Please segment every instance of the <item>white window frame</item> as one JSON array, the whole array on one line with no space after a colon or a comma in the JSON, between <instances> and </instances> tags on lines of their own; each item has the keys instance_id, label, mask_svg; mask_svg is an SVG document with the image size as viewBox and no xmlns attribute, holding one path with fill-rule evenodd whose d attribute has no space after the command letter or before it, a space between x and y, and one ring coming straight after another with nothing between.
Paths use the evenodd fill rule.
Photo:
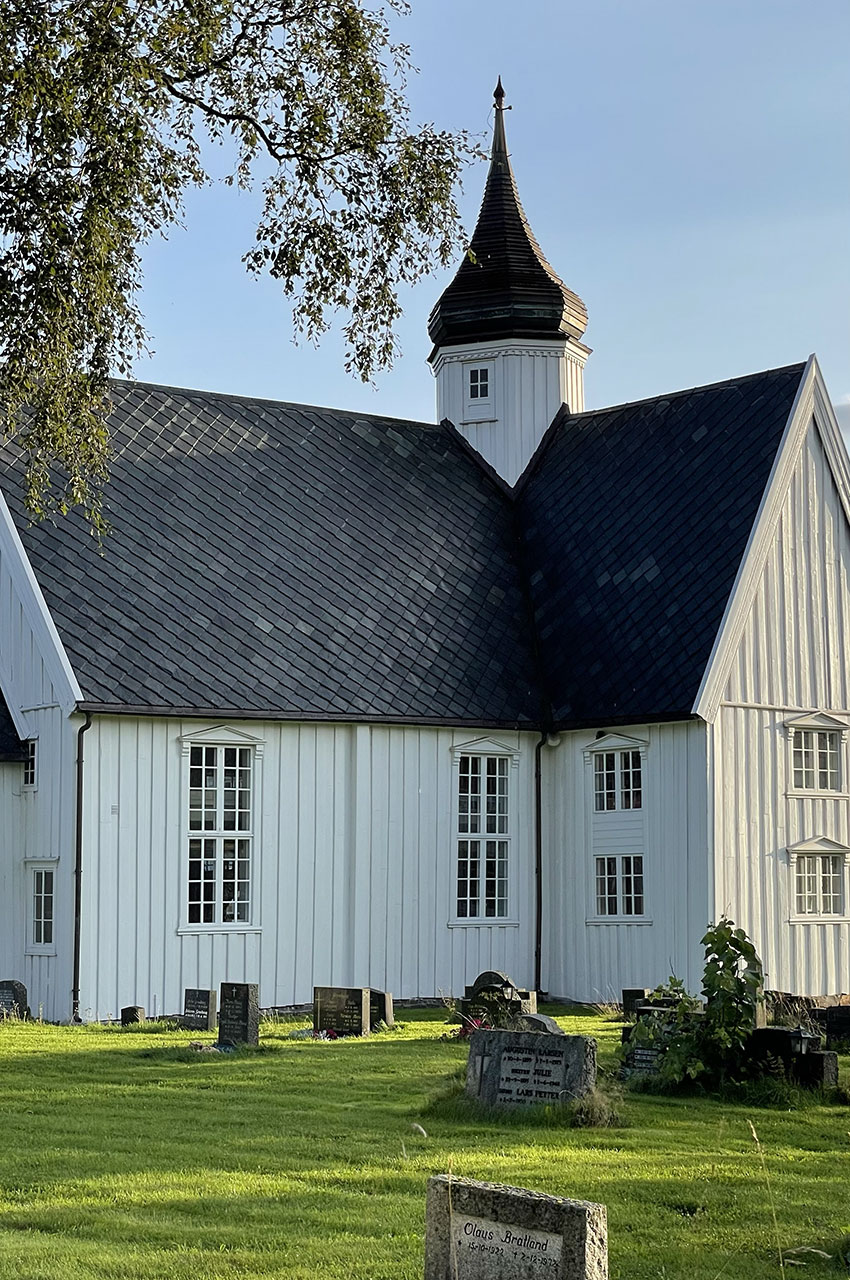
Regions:
<instances>
[{"instance_id":1,"label":"white window frame","mask_svg":"<svg viewBox=\"0 0 850 1280\"><path fill-rule=\"evenodd\" d=\"M56 938L57 920L56 902L58 895L58 858L27 859L24 864L27 890L27 917L25 954L34 956L38 955L55 956L57 952ZM36 925L37 875L47 873L52 877L50 896L51 900L51 938L48 942L35 940ZM42 908L43 904L43 884L42 886Z\"/></svg>"},{"instance_id":2,"label":"white window frame","mask_svg":"<svg viewBox=\"0 0 850 1280\"><path fill-rule=\"evenodd\" d=\"M29 792L36 791L38 787L38 737L32 737L24 740L23 744L25 755L22 766L22 790Z\"/></svg>"},{"instance_id":3,"label":"white window frame","mask_svg":"<svg viewBox=\"0 0 850 1280\"><path fill-rule=\"evenodd\" d=\"M495 362L491 360L470 358L462 362L464 422L495 421ZM480 379L481 372L486 375L487 395L473 394L473 373ZM480 391L480 381L476 380L476 384Z\"/></svg>"},{"instance_id":4,"label":"white window frame","mask_svg":"<svg viewBox=\"0 0 850 1280\"><path fill-rule=\"evenodd\" d=\"M521 752L491 739L478 739L452 748L453 765L452 852L450 888L451 898L449 925L472 928L514 926L518 923L514 906L516 899L516 809L518 788L515 781ZM462 845L473 841L483 845L489 842L505 845L506 867L504 881L504 914L486 914L486 894L483 890L478 893L479 912L484 908L484 914L462 916L458 914L461 858L470 854L462 852ZM462 820L460 795L463 759L476 758L481 762L481 776L486 778L487 760L503 761L506 780L506 819L503 830L469 830L469 823ZM486 860L486 850L479 850L479 863ZM498 814L494 814L494 828L499 828ZM482 826L486 828L487 811L480 815L484 820ZM496 887L496 905L498 909L498 887Z\"/></svg>"},{"instance_id":5,"label":"white window frame","mask_svg":"<svg viewBox=\"0 0 850 1280\"><path fill-rule=\"evenodd\" d=\"M799 842L787 848L789 863L789 918L792 923L833 923L846 921L848 913L848 860L850 849L826 837L820 836L813 839ZM823 879L823 864L828 859L837 861L839 905L837 910L824 910ZM808 863L815 875L813 889L816 900L814 910L800 910L798 889L800 872Z\"/></svg>"},{"instance_id":6,"label":"white window frame","mask_svg":"<svg viewBox=\"0 0 850 1280\"><path fill-rule=\"evenodd\" d=\"M180 739L182 760L181 783L182 791L181 814L181 917L177 930L179 934L214 933L257 933L261 931L260 906L259 820L261 813L263 740L225 725L187 735ZM250 820L247 828L230 830L217 826L213 829L195 829L190 826L190 805L192 749L208 747L220 753L218 759L223 762L223 751L229 748L246 749L251 752L251 796ZM223 894L223 840L249 840L249 911L247 920L223 920L225 905ZM211 921L190 921L190 842L195 840L215 840L215 919ZM220 796L217 800L217 811L220 816L222 802Z\"/></svg>"},{"instance_id":7,"label":"white window frame","mask_svg":"<svg viewBox=\"0 0 850 1280\"><path fill-rule=\"evenodd\" d=\"M848 798L847 738L850 727L846 722L827 712L816 712L787 720L784 727L788 738L787 783L786 795L802 797L822 796ZM836 785L823 785L821 781L820 757L824 744L819 741L819 735L828 735L835 738L835 749ZM798 781L798 752L805 747L812 752L813 786ZM806 744L803 735L812 735L812 743Z\"/></svg>"},{"instance_id":8,"label":"white window frame","mask_svg":"<svg viewBox=\"0 0 850 1280\"><path fill-rule=\"evenodd\" d=\"M590 742L584 749L586 773L585 804L589 874L589 908L585 924L611 925L615 924L650 925L654 922L647 913L648 878L647 871L647 772L648 740L618 733L606 733ZM599 859L610 859L615 861L617 912L600 911L598 880ZM614 807L597 809L598 761L614 755ZM640 868L642 908L640 913L624 911L624 886L635 871L630 861L635 858L641 858ZM634 807L634 786L624 787L625 782L634 780L632 770L635 763L640 763L640 804ZM613 825L617 828L608 836L605 831ZM613 824L608 821L616 815L619 820ZM627 792L631 803L623 803ZM624 847L623 835L629 841Z\"/></svg>"},{"instance_id":9,"label":"white window frame","mask_svg":"<svg viewBox=\"0 0 850 1280\"><path fill-rule=\"evenodd\" d=\"M594 852L594 892L595 918L599 920L616 920L621 921L644 920L646 916L646 901L644 853ZM611 895L610 886L612 879L614 886L615 911L607 910ZM634 904L636 897L640 902L641 911L627 910L628 903ZM604 893L600 894L600 871L608 886ZM640 892L636 893L636 881L640 886ZM609 864L603 868L599 867L601 863ZM640 863L639 867L634 866L636 861ZM604 910L602 904L604 898Z\"/></svg>"}]
</instances>

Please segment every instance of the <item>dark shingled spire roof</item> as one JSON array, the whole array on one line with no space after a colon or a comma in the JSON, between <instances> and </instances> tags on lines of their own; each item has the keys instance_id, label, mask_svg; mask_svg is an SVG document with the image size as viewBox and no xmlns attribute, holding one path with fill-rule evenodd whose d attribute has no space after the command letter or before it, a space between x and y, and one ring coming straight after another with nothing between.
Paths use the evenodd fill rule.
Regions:
<instances>
[{"instance_id":1,"label":"dark shingled spire roof","mask_svg":"<svg viewBox=\"0 0 850 1280\"><path fill-rule=\"evenodd\" d=\"M579 297L567 289L544 257L521 206L507 148L504 125L504 94L500 78L495 91L495 123L490 167L477 225L468 252L453 280L430 313L428 332L436 347L506 338L549 339L568 336L579 339L587 326L587 310Z\"/></svg>"}]
</instances>

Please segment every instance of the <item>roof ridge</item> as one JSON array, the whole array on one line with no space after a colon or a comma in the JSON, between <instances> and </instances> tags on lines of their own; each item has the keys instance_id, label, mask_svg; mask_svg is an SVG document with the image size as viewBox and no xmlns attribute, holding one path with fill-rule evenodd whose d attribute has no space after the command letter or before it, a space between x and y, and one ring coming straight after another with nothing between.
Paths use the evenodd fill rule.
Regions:
<instances>
[{"instance_id":1,"label":"roof ridge","mask_svg":"<svg viewBox=\"0 0 850 1280\"><path fill-rule=\"evenodd\" d=\"M437 431L441 424L423 420L398 417L384 413L375 413L368 411L350 410L329 405L321 405L225 392L155 383L136 379L109 378L110 386L131 389L137 388L148 391L158 391L177 396L202 397L208 400L221 400L243 404L268 406L272 408L334 414L353 419L368 419L373 422L398 423Z\"/></svg>"},{"instance_id":2,"label":"roof ridge","mask_svg":"<svg viewBox=\"0 0 850 1280\"><path fill-rule=\"evenodd\" d=\"M734 384L749 382L757 378L772 374L787 373L798 369L802 375L808 361L800 361L786 365L757 371L751 374L741 375L706 384L701 384L634 400L568 414L569 420L592 417L663 400L668 400L693 394L697 392L717 389Z\"/></svg>"}]
</instances>

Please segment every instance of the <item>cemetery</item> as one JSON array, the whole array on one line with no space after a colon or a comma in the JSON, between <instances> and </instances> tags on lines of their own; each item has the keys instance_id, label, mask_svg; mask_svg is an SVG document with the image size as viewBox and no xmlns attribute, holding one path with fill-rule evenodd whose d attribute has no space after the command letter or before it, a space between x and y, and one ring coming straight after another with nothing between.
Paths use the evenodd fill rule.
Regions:
<instances>
[{"instance_id":1,"label":"cemetery","mask_svg":"<svg viewBox=\"0 0 850 1280\"><path fill-rule=\"evenodd\" d=\"M467 1037L446 1039L447 1009L396 1007L392 1035L374 1033L392 1010L392 996L361 987L321 990L311 1012L263 1017L250 984L224 983L219 992L187 990L180 1019L62 1027L11 1017L0 1019L0 1083L5 1139L0 1152L0 1274L56 1280L290 1276L367 1280L488 1280L543 1276L556 1280L645 1280L686 1275L692 1280L768 1280L798 1260L814 1280L844 1273L850 1238L845 1187L850 1062L844 1041L834 1041L838 1089L795 1090L780 1107L699 1092L661 1095L625 1090L611 1128L572 1128L569 1101L589 1088L615 1089L624 1023L589 1007L547 1005L533 1014L514 1009L515 1026L478 1027ZM313 1029L329 1020L345 1030L332 1041ZM844 1028L845 1007L837 1006L829 1024ZM541 1030L523 1029L537 1017Z\"/></svg>"}]
</instances>

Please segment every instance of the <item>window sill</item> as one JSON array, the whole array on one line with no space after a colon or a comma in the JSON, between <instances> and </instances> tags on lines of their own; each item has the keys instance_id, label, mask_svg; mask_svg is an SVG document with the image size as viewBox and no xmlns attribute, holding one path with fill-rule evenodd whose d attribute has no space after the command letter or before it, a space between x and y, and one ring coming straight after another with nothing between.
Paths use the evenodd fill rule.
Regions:
<instances>
[{"instance_id":1,"label":"window sill","mask_svg":"<svg viewBox=\"0 0 850 1280\"><path fill-rule=\"evenodd\" d=\"M789 924L847 924L850 919L845 913L833 913L829 914L813 913L812 914L796 915L789 916Z\"/></svg>"},{"instance_id":2,"label":"window sill","mask_svg":"<svg viewBox=\"0 0 850 1280\"><path fill-rule=\"evenodd\" d=\"M47 948L43 949L31 947L26 949L25 954L28 957L54 957L58 954L56 948Z\"/></svg>"},{"instance_id":3,"label":"window sill","mask_svg":"<svg viewBox=\"0 0 850 1280\"><path fill-rule=\"evenodd\" d=\"M180 925L176 931L178 935L240 934L262 934L262 927L246 924L220 924L206 925L202 924L196 925Z\"/></svg>"},{"instance_id":4,"label":"window sill","mask_svg":"<svg viewBox=\"0 0 850 1280\"><path fill-rule=\"evenodd\" d=\"M518 928L520 923L517 919L494 917L483 917L454 919L447 921L447 928L492 927L501 927Z\"/></svg>"},{"instance_id":5,"label":"window sill","mask_svg":"<svg viewBox=\"0 0 850 1280\"><path fill-rule=\"evenodd\" d=\"M485 417L466 417L461 420L460 425L485 425L497 423L499 421L496 417L489 416Z\"/></svg>"},{"instance_id":6,"label":"window sill","mask_svg":"<svg viewBox=\"0 0 850 1280\"><path fill-rule=\"evenodd\" d=\"M655 922L650 918L643 916L600 916L598 917L588 917L585 922L587 926L606 925L627 925L650 926Z\"/></svg>"},{"instance_id":7,"label":"window sill","mask_svg":"<svg viewBox=\"0 0 850 1280\"><path fill-rule=\"evenodd\" d=\"M842 790L828 789L793 789L785 791L785 796L789 799L813 799L850 800L850 792Z\"/></svg>"}]
</instances>

